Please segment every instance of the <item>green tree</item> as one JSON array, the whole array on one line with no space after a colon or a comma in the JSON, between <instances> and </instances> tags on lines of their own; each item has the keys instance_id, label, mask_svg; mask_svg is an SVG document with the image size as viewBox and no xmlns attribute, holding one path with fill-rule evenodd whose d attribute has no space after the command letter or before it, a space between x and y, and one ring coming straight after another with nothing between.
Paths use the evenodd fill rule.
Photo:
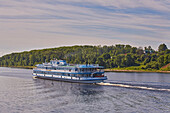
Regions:
<instances>
[{"instance_id":1,"label":"green tree","mask_svg":"<svg viewBox=\"0 0 170 113\"><path fill-rule=\"evenodd\" d=\"M110 57L111 57L109 53L105 53L101 56L105 59L104 60L110 59Z\"/></svg>"},{"instance_id":2,"label":"green tree","mask_svg":"<svg viewBox=\"0 0 170 113\"><path fill-rule=\"evenodd\" d=\"M98 57L96 63L100 65L101 66L105 66L105 63L102 57Z\"/></svg>"},{"instance_id":3,"label":"green tree","mask_svg":"<svg viewBox=\"0 0 170 113\"><path fill-rule=\"evenodd\" d=\"M165 54L167 55L164 55L164 65L168 64L169 62L170 64L170 55L169 54Z\"/></svg>"},{"instance_id":4,"label":"green tree","mask_svg":"<svg viewBox=\"0 0 170 113\"><path fill-rule=\"evenodd\" d=\"M137 54L140 55L141 55L145 52L143 52L143 48L141 47L140 46L137 50Z\"/></svg>"},{"instance_id":5,"label":"green tree","mask_svg":"<svg viewBox=\"0 0 170 113\"><path fill-rule=\"evenodd\" d=\"M166 45L164 44L160 44L158 48L159 52L164 51L168 49Z\"/></svg>"},{"instance_id":6,"label":"green tree","mask_svg":"<svg viewBox=\"0 0 170 113\"><path fill-rule=\"evenodd\" d=\"M164 56L162 54L158 59L159 66L162 67L164 64Z\"/></svg>"},{"instance_id":7,"label":"green tree","mask_svg":"<svg viewBox=\"0 0 170 113\"><path fill-rule=\"evenodd\" d=\"M122 60L121 55L117 55L117 57L115 59L115 63L119 68L121 65L121 58Z\"/></svg>"},{"instance_id":8,"label":"green tree","mask_svg":"<svg viewBox=\"0 0 170 113\"><path fill-rule=\"evenodd\" d=\"M125 64L127 67L130 66L134 65L134 60L131 55L132 54L127 54L125 57Z\"/></svg>"},{"instance_id":9,"label":"green tree","mask_svg":"<svg viewBox=\"0 0 170 113\"><path fill-rule=\"evenodd\" d=\"M130 51L130 53L135 54L137 50L137 48L136 47L132 47Z\"/></svg>"},{"instance_id":10,"label":"green tree","mask_svg":"<svg viewBox=\"0 0 170 113\"><path fill-rule=\"evenodd\" d=\"M146 64L142 67L144 68L146 66L146 70L148 66L148 68L157 69L169 63L170 63L170 50L165 48L167 47L160 46L160 52L156 51L151 54L144 54L143 52L143 48L141 47L137 49L136 47L133 47L129 45L124 45L118 44L120 45L112 46L86 46L88 45L82 46L63 47L46 49L39 50L35 50L18 53L14 53L6 55L0 57L0 65L3 66L32 66L38 63L46 62L45 61L45 59L48 63L51 59L55 58L60 59L64 59L69 63L85 64L87 62L92 64L93 63L97 63L103 66L105 66L105 68L122 67L127 67L136 65L141 65ZM144 49L150 50L154 50L149 46ZM164 48L165 49L161 49L162 48Z\"/></svg>"}]
</instances>

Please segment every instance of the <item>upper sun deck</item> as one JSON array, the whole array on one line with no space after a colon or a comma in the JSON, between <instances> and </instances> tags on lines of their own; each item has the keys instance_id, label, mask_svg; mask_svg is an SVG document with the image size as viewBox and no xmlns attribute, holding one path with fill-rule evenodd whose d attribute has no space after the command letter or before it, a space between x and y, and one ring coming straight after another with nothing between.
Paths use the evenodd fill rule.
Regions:
<instances>
[{"instance_id":1,"label":"upper sun deck","mask_svg":"<svg viewBox=\"0 0 170 113\"><path fill-rule=\"evenodd\" d=\"M51 60L50 63L37 64L36 66L39 67L53 67L68 68L73 68L71 69L76 68L80 68L84 69L91 68L96 68L101 69L105 67L101 66L97 65L99 64L67 64L65 60Z\"/></svg>"},{"instance_id":2,"label":"upper sun deck","mask_svg":"<svg viewBox=\"0 0 170 113\"><path fill-rule=\"evenodd\" d=\"M76 67L79 68L103 68L103 66L99 66L98 64L77 64Z\"/></svg>"}]
</instances>

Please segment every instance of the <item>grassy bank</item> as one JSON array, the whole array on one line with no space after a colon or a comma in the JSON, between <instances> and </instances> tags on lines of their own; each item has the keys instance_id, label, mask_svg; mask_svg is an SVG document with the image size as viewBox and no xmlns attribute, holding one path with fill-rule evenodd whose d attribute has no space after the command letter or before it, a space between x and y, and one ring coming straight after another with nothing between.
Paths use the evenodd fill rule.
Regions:
<instances>
[{"instance_id":1,"label":"grassy bank","mask_svg":"<svg viewBox=\"0 0 170 113\"><path fill-rule=\"evenodd\" d=\"M135 67L137 66L132 66L132 67L118 68L114 68L104 69L105 72L149 72L164 73L170 73L169 69L167 72L167 70L165 71L166 70L161 70L147 69L140 69L139 66ZM28 69L32 69L36 66L3 66L5 67L16 68Z\"/></svg>"},{"instance_id":2,"label":"grassy bank","mask_svg":"<svg viewBox=\"0 0 170 113\"><path fill-rule=\"evenodd\" d=\"M168 70L163 70L149 69L141 69L141 67L139 66L133 66L131 67L117 68L115 68L105 69L105 72L151 72L164 73L170 73L170 71Z\"/></svg>"}]
</instances>

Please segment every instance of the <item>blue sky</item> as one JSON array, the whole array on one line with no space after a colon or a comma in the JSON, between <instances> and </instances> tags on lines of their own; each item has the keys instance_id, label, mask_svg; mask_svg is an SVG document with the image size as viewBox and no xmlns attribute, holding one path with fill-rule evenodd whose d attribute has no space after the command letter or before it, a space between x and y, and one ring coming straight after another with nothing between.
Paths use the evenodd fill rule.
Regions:
<instances>
[{"instance_id":1,"label":"blue sky","mask_svg":"<svg viewBox=\"0 0 170 113\"><path fill-rule=\"evenodd\" d=\"M36 49L55 47L63 46L80 45L106 45L125 44L129 44L137 47L142 46L142 47L150 45L156 50L159 44L164 43L170 48L170 0L0 0L0 56L8 53Z\"/></svg>"}]
</instances>

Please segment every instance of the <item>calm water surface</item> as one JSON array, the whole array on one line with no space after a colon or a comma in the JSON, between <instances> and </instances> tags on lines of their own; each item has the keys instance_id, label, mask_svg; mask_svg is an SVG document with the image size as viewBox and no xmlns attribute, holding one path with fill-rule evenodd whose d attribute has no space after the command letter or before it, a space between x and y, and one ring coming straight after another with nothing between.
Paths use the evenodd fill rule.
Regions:
<instances>
[{"instance_id":1,"label":"calm water surface","mask_svg":"<svg viewBox=\"0 0 170 113\"><path fill-rule=\"evenodd\" d=\"M106 73L108 77L107 83L114 84L119 84L131 86L138 86L138 88L128 88L116 86L99 85L71 83L55 81L39 79L32 79L32 70L23 69L5 68L0 68L0 113L33 113L31 112L40 113L92 113L90 112L99 113L160 113L170 113L170 74L154 73L116 73L112 72ZM146 89L140 89L143 87L149 87ZM163 91L159 91L159 89L166 89ZM155 88L153 89L149 89L150 88Z\"/></svg>"}]
</instances>

